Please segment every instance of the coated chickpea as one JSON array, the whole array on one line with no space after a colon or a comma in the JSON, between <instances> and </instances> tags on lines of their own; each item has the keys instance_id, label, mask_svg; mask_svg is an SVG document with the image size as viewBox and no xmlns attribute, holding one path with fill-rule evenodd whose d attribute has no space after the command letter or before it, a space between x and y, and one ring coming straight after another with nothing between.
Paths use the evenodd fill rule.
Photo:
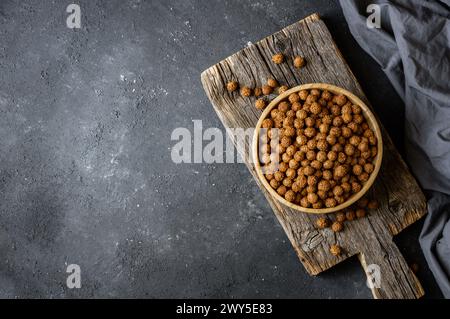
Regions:
<instances>
[{"instance_id":1,"label":"coated chickpea","mask_svg":"<svg viewBox=\"0 0 450 319\"><path fill-rule=\"evenodd\" d=\"M361 142L358 146L358 150L361 152L367 152L369 149L369 145L367 143Z\"/></svg>"},{"instance_id":2,"label":"coated chickpea","mask_svg":"<svg viewBox=\"0 0 450 319\"><path fill-rule=\"evenodd\" d=\"M310 93L306 90L300 90L298 94L301 100L305 101L307 98L309 94Z\"/></svg>"},{"instance_id":3,"label":"coated chickpea","mask_svg":"<svg viewBox=\"0 0 450 319\"><path fill-rule=\"evenodd\" d=\"M304 121L298 118L295 118L294 122L294 126L296 129L300 129L304 127L305 124Z\"/></svg>"},{"instance_id":4,"label":"coated chickpea","mask_svg":"<svg viewBox=\"0 0 450 319\"><path fill-rule=\"evenodd\" d=\"M344 152L340 152L338 153L338 157L337 161L341 164L344 164L347 158L347 157Z\"/></svg>"},{"instance_id":5,"label":"coated chickpea","mask_svg":"<svg viewBox=\"0 0 450 319\"><path fill-rule=\"evenodd\" d=\"M344 123L343 119L341 118L343 117L338 116L334 118L333 121L333 126L338 127L342 126Z\"/></svg>"},{"instance_id":6,"label":"coated chickpea","mask_svg":"<svg viewBox=\"0 0 450 319\"><path fill-rule=\"evenodd\" d=\"M283 185L282 185L278 187L277 192L280 196L284 196L285 195L287 191L287 187Z\"/></svg>"},{"instance_id":7,"label":"coated chickpea","mask_svg":"<svg viewBox=\"0 0 450 319\"><path fill-rule=\"evenodd\" d=\"M293 104L292 102L291 109L294 113L295 116L295 112L296 112L302 108L302 104L301 106L300 102L294 102Z\"/></svg>"},{"instance_id":8,"label":"coated chickpea","mask_svg":"<svg viewBox=\"0 0 450 319\"><path fill-rule=\"evenodd\" d=\"M363 171L363 169L361 165L357 164L353 166L352 169L353 174L357 176L361 175L361 174Z\"/></svg>"},{"instance_id":9,"label":"coated chickpea","mask_svg":"<svg viewBox=\"0 0 450 319\"><path fill-rule=\"evenodd\" d=\"M285 101L282 101L278 106L278 110L283 113L286 113L289 109L289 103Z\"/></svg>"},{"instance_id":10,"label":"coated chickpea","mask_svg":"<svg viewBox=\"0 0 450 319\"><path fill-rule=\"evenodd\" d=\"M346 144L344 148L344 151L347 156L353 156L355 153L355 148L354 146L350 144Z\"/></svg>"},{"instance_id":11,"label":"coated chickpea","mask_svg":"<svg viewBox=\"0 0 450 319\"><path fill-rule=\"evenodd\" d=\"M322 108L320 104L316 102L313 102L310 107L310 112L314 114L314 115L318 115L322 110Z\"/></svg>"},{"instance_id":12,"label":"coated chickpea","mask_svg":"<svg viewBox=\"0 0 450 319\"><path fill-rule=\"evenodd\" d=\"M304 135L305 135L310 138L314 136L316 133L316 132L315 128L311 127L309 127L304 130Z\"/></svg>"},{"instance_id":13,"label":"coated chickpea","mask_svg":"<svg viewBox=\"0 0 450 319\"><path fill-rule=\"evenodd\" d=\"M324 152L325 151L328 149L328 144L326 140L322 139L318 141L316 146L319 150Z\"/></svg>"},{"instance_id":14,"label":"coated chickpea","mask_svg":"<svg viewBox=\"0 0 450 319\"><path fill-rule=\"evenodd\" d=\"M301 191L302 189L302 187L301 187L299 182L297 181L293 183L291 188L292 188L293 191L297 193Z\"/></svg>"},{"instance_id":15,"label":"coated chickpea","mask_svg":"<svg viewBox=\"0 0 450 319\"><path fill-rule=\"evenodd\" d=\"M322 123L330 125L332 124L333 119L331 115L325 115L322 119Z\"/></svg>"},{"instance_id":16,"label":"coated chickpea","mask_svg":"<svg viewBox=\"0 0 450 319\"><path fill-rule=\"evenodd\" d=\"M280 64L284 62L284 55L282 53L278 53L272 56L272 61L276 64Z\"/></svg>"},{"instance_id":17,"label":"coated chickpea","mask_svg":"<svg viewBox=\"0 0 450 319\"><path fill-rule=\"evenodd\" d=\"M347 113L345 113L342 115L342 119L345 124L347 124L351 122L352 122L353 118L351 114Z\"/></svg>"},{"instance_id":18,"label":"coated chickpea","mask_svg":"<svg viewBox=\"0 0 450 319\"><path fill-rule=\"evenodd\" d=\"M344 190L345 193L349 193L351 190L351 185L347 182L343 182L341 185L341 186Z\"/></svg>"},{"instance_id":19,"label":"coated chickpea","mask_svg":"<svg viewBox=\"0 0 450 319\"><path fill-rule=\"evenodd\" d=\"M284 194L286 200L289 202L293 202L295 199L295 195L294 191L290 190L288 190L285 194L285 196Z\"/></svg>"},{"instance_id":20,"label":"coated chickpea","mask_svg":"<svg viewBox=\"0 0 450 319\"><path fill-rule=\"evenodd\" d=\"M334 151L329 151L327 155L328 160L332 161L336 161L338 157L338 153Z\"/></svg>"},{"instance_id":21,"label":"coated chickpea","mask_svg":"<svg viewBox=\"0 0 450 319\"><path fill-rule=\"evenodd\" d=\"M314 127L315 123L315 119L311 118L312 117L307 117L304 121L306 126L309 127Z\"/></svg>"},{"instance_id":22,"label":"coated chickpea","mask_svg":"<svg viewBox=\"0 0 450 319\"><path fill-rule=\"evenodd\" d=\"M342 251L341 247L338 245L331 245L330 248L330 252L333 256L337 256L341 255Z\"/></svg>"},{"instance_id":23,"label":"coated chickpea","mask_svg":"<svg viewBox=\"0 0 450 319\"><path fill-rule=\"evenodd\" d=\"M329 160L327 160L323 163L323 167L327 170L328 170L334 167L334 162Z\"/></svg>"},{"instance_id":24,"label":"coated chickpea","mask_svg":"<svg viewBox=\"0 0 450 319\"><path fill-rule=\"evenodd\" d=\"M309 94L305 102L305 104L310 105L315 102L317 102L318 98L316 95L310 94Z\"/></svg>"},{"instance_id":25,"label":"coated chickpea","mask_svg":"<svg viewBox=\"0 0 450 319\"><path fill-rule=\"evenodd\" d=\"M295 178L296 174L296 170L292 168L288 168L286 171L286 173L285 173L287 178L291 179Z\"/></svg>"},{"instance_id":26,"label":"coated chickpea","mask_svg":"<svg viewBox=\"0 0 450 319\"><path fill-rule=\"evenodd\" d=\"M321 180L318 184L318 190L326 192L330 190L331 186L329 182L326 180Z\"/></svg>"},{"instance_id":27,"label":"coated chickpea","mask_svg":"<svg viewBox=\"0 0 450 319\"><path fill-rule=\"evenodd\" d=\"M279 164L279 171L283 173L286 172L289 167L287 163L283 162Z\"/></svg>"},{"instance_id":28,"label":"coated chickpea","mask_svg":"<svg viewBox=\"0 0 450 319\"><path fill-rule=\"evenodd\" d=\"M318 194L312 193L308 193L307 198L308 202L311 204L316 204L319 199L317 195Z\"/></svg>"},{"instance_id":29,"label":"coated chickpea","mask_svg":"<svg viewBox=\"0 0 450 319\"><path fill-rule=\"evenodd\" d=\"M356 217L359 219L360 218L362 218L366 216L366 212L365 210L360 208L361 209L357 209L355 213L356 213Z\"/></svg>"},{"instance_id":30,"label":"coated chickpea","mask_svg":"<svg viewBox=\"0 0 450 319\"><path fill-rule=\"evenodd\" d=\"M352 105L352 110L354 114L359 114L363 111L361 111L361 107L357 105Z\"/></svg>"},{"instance_id":31,"label":"coated chickpea","mask_svg":"<svg viewBox=\"0 0 450 319\"><path fill-rule=\"evenodd\" d=\"M317 146L317 141L315 140L309 140L307 143L307 145L310 150L314 150Z\"/></svg>"},{"instance_id":32,"label":"coated chickpea","mask_svg":"<svg viewBox=\"0 0 450 319\"><path fill-rule=\"evenodd\" d=\"M230 92L234 92L238 87L238 83L235 81L231 81L229 82L228 82L226 86L228 91Z\"/></svg>"},{"instance_id":33,"label":"coated chickpea","mask_svg":"<svg viewBox=\"0 0 450 319\"><path fill-rule=\"evenodd\" d=\"M339 137L341 134L341 129L338 127L334 127L334 126L330 128L330 130L329 134L332 136Z\"/></svg>"},{"instance_id":34,"label":"coated chickpea","mask_svg":"<svg viewBox=\"0 0 450 319\"><path fill-rule=\"evenodd\" d=\"M364 166L364 171L368 173L369 174L371 174L374 170L374 165L370 163L366 163Z\"/></svg>"},{"instance_id":35,"label":"coated chickpea","mask_svg":"<svg viewBox=\"0 0 450 319\"><path fill-rule=\"evenodd\" d=\"M289 95L288 100L292 103L298 102L300 99L301 98L297 95L299 94L293 93Z\"/></svg>"},{"instance_id":36,"label":"coated chickpea","mask_svg":"<svg viewBox=\"0 0 450 319\"><path fill-rule=\"evenodd\" d=\"M355 114L353 117L353 122L357 123L355 124L359 124L363 123L364 119L364 117L360 114Z\"/></svg>"},{"instance_id":37,"label":"coated chickpea","mask_svg":"<svg viewBox=\"0 0 450 319\"><path fill-rule=\"evenodd\" d=\"M317 160L313 160L310 165L315 169L316 169L316 174L318 174L321 172L319 171L322 167L322 163L321 162Z\"/></svg>"},{"instance_id":38,"label":"coated chickpea","mask_svg":"<svg viewBox=\"0 0 450 319\"><path fill-rule=\"evenodd\" d=\"M341 212L337 212L335 216L336 216L336 221L341 223L345 222L346 218L346 216L344 212L340 211Z\"/></svg>"},{"instance_id":39,"label":"coated chickpea","mask_svg":"<svg viewBox=\"0 0 450 319\"><path fill-rule=\"evenodd\" d=\"M304 175L309 176L313 175L315 173L315 169L314 168L310 166L306 166L303 171Z\"/></svg>"},{"instance_id":40,"label":"coated chickpea","mask_svg":"<svg viewBox=\"0 0 450 319\"><path fill-rule=\"evenodd\" d=\"M324 179L329 181L330 180L333 178L333 175L331 171L329 170L324 170L322 174L322 176Z\"/></svg>"},{"instance_id":41,"label":"coated chickpea","mask_svg":"<svg viewBox=\"0 0 450 319\"><path fill-rule=\"evenodd\" d=\"M352 130L350 128L346 127L342 127L341 131L341 135L345 138L350 138L352 135Z\"/></svg>"},{"instance_id":42,"label":"coated chickpea","mask_svg":"<svg viewBox=\"0 0 450 319\"><path fill-rule=\"evenodd\" d=\"M296 169L298 169L300 165L298 162L293 159L292 158L289 162L289 168Z\"/></svg>"},{"instance_id":43,"label":"coated chickpea","mask_svg":"<svg viewBox=\"0 0 450 319\"><path fill-rule=\"evenodd\" d=\"M316 186L318 182L318 178L316 176L312 175L313 176L308 176L307 178L307 182L308 186Z\"/></svg>"},{"instance_id":44,"label":"coated chickpea","mask_svg":"<svg viewBox=\"0 0 450 319\"><path fill-rule=\"evenodd\" d=\"M370 128L362 114L360 107L353 105L345 96L333 94L327 91L312 89L290 94L286 99L282 101L270 112L270 116L262 122L262 128L268 129L267 133L261 135L261 140L265 140L266 145L261 146L261 162L268 167L274 166L278 159L279 169L272 175L266 175L267 180L275 190L279 190L287 200L306 207L311 207L319 209L323 207L334 207L343 203L354 194L361 191L363 183L367 182L374 170L373 159L377 153L377 141L374 133ZM345 213L339 214L341 222L348 218ZM256 100L255 105L261 109L265 107L260 102ZM262 87L261 91L274 89L268 83L266 88ZM279 153L269 155L271 150Z\"/></svg>"},{"instance_id":45,"label":"coated chickpea","mask_svg":"<svg viewBox=\"0 0 450 319\"><path fill-rule=\"evenodd\" d=\"M339 95L335 97L335 101L337 105L342 106L347 102L347 100L346 96L341 94L342 95Z\"/></svg>"},{"instance_id":46,"label":"coated chickpea","mask_svg":"<svg viewBox=\"0 0 450 319\"><path fill-rule=\"evenodd\" d=\"M346 167L342 165L339 165L335 168L334 172L334 176L339 179L343 177L347 174L347 169Z\"/></svg>"},{"instance_id":47,"label":"coated chickpea","mask_svg":"<svg viewBox=\"0 0 450 319\"><path fill-rule=\"evenodd\" d=\"M284 147L286 148L291 145L291 139L289 137L285 136L283 136L280 141L280 144Z\"/></svg>"},{"instance_id":48,"label":"coated chickpea","mask_svg":"<svg viewBox=\"0 0 450 319\"><path fill-rule=\"evenodd\" d=\"M370 209L377 209L379 206L379 204L377 200L373 200L369 201L369 202L367 206Z\"/></svg>"},{"instance_id":49,"label":"coated chickpea","mask_svg":"<svg viewBox=\"0 0 450 319\"><path fill-rule=\"evenodd\" d=\"M323 206L322 202L320 201L316 202L318 203L312 204L312 208L317 209L321 209Z\"/></svg>"},{"instance_id":50,"label":"coated chickpea","mask_svg":"<svg viewBox=\"0 0 450 319\"><path fill-rule=\"evenodd\" d=\"M274 173L274 177L276 181L280 182L284 179L285 175L283 172L279 171L278 171Z\"/></svg>"},{"instance_id":51,"label":"coated chickpea","mask_svg":"<svg viewBox=\"0 0 450 319\"><path fill-rule=\"evenodd\" d=\"M321 229L327 228L329 224L328 219L325 218L325 217L321 217L317 219L316 222L317 227Z\"/></svg>"},{"instance_id":52,"label":"coated chickpea","mask_svg":"<svg viewBox=\"0 0 450 319\"><path fill-rule=\"evenodd\" d=\"M349 142L350 144L356 147L360 144L361 140L362 139L358 136L355 135L350 137Z\"/></svg>"},{"instance_id":53,"label":"coated chickpea","mask_svg":"<svg viewBox=\"0 0 450 319\"><path fill-rule=\"evenodd\" d=\"M279 95L285 92L289 89L288 86L284 85L283 85L279 87L278 88L278 93Z\"/></svg>"},{"instance_id":54,"label":"coated chickpea","mask_svg":"<svg viewBox=\"0 0 450 319\"><path fill-rule=\"evenodd\" d=\"M302 162L300 161L304 160L305 156L305 153L300 151L297 151L296 153L295 151L294 158L297 162Z\"/></svg>"},{"instance_id":55,"label":"coated chickpea","mask_svg":"<svg viewBox=\"0 0 450 319\"><path fill-rule=\"evenodd\" d=\"M332 224L331 229L335 232L341 232L343 229L344 228L342 223L338 221L336 221Z\"/></svg>"},{"instance_id":56,"label":"coated chickpea","mask_svg":"<svg viewBox=\"0 0 450 319\"><path fill-rule=\"evenodd\" d=\"M256 108L260 110L264 109L266 106L266 101L262 99L258 99L257 101L256 99L255 106Z\"/></svg>"},{"instance_id":57,"label":"coated chickpea","mask_svg":"<svg viewBox=\"0 0 450 319\"><path fill-rule=\"evenodd\" d=\"M316 158L316 154L315 151L309 149L306 153L306 159L310 161L314 160Z\"/></svg>"},{"instance_id":58,"label":"coated chickpea","mask_svg":"<svg viewBox=\"0 0 450 319\"><path fill-rule=\"evenodd\" d=\"M265 95L269 95L273 92L273 88L269 85L264 85L262 88L262 93Z\"/></svg>"},{"instance_id":59,"label":"coated chickpea","mask_svg":"<svg viewBox=\"0 0 450 319\"><path fill-rule=\"evenodd\" d=\"M329 135L326 137L326 141L331 145L335 145L337 142L337 138L335 136Z\"/></svg>"},{"instance_id":60,"label":"coated chickpea","mask_svg":"<svg viewBox=\"0 0 450 319\"><path fill-rule=\"evenodd\" d=\"M329 130L329 124L323 123L321 123L319 127L319 129L320 133L327 134Z\"/></svg>"},{"instance_id":61,"label":"coated chickpea","mask_svg":"<svg viewBox=\"0 0 450 319\"><path fill-rule=\"evenodd\" d=\"M308 113L304 110L303 109L296 112L296 117L299 119L304 120L308 117Z\"/></svg>"},{"instance_id":62,"label":"coated chickpea","mask_svg":"<svg viewBox=\"0 0 450 319\"><path fill-rule=\"evenodd\" d=\"M353 193L357 193L361 190L362 186L357 182L352 182L351 185Z\"/></svg>"},{"instance_id":63,"label":"coated chickpea","mask_svg":"<svg viewBox=\"0 0 450 319\"><path fill-rule=\"evenodd\" d=\"M267 85L273 88L274 88L278 87L279 83L278 85L278 81L272 78L268 78L267 83Z\"/></svg>"},{"instance_id":64,"label":"coated chickpea","mask_svg":"<svg viewBox=\"0 0 450 319\"><path fill-rule=\"evenodd\" d=\"M300 56L296 56L294 59L294 63L293 63L295 68L301 68L305 66L305 60L304 58Z\"/></svg>"},{"instance_id":65,"label":"coated chickpea","mask_svg":"<svg viewBox=\"0 0 450 319\"><path fill-rule=\"evenodd\" d=\"M335 186L333 189L333 194L336 196L342 196L344 193L344 191L342 187L340 186Z\"/></svg>"},{"instance_id":66,"label":"coated chickpea","mask_svg":"<svg viewBox=\"0 0 450 319\"><path fill-rule=\"evenodd\" d=\"M335 199L333 198L327 198L325 201L325 205L327 208L331 208L336 206L336 204L337 204Z\"/></svg>"},{"instance_id":67,"label":"coated chickpea","mask_svg":"<svg viewBox=\"0 0 450 319\"><path fill-rule=\"evenodd\" d=\"M280 185L280 182L275 179L271 179L273 180L270 180L270 184L272 188L276 190Z\"/></svg>"},{"instance_id":68,"label":"coated chickpea","mask_svg":"<svg viewBox=\"0 0 450 319\"><path fill-rule=\"evenodd\" d=\"M303 188L307 186L307 177L303 175L302 175L298 177L296 181L299 183L300 188Z\"/></svg>"},{"instance_id":69,"label":"coated chickpea","mask_svg":"<svg viewBox=\"0 0 450 319\"><path fill-rule=\"evenodd\" d=\"M320 162L322 163L326 161L327 159L327 155L325 151L320 150L316 155L316 159Z\"/></svg>"},{"instance_id":70,"label":"coated chickpea","mask_svg":"<svg viewBox=\"0 0 450 319\"><path fill-rule=\"evenodd\" d=\"M293 180L289 178L285 178L285 180L284 178L282 184L288 188L288 189L292 187L293 181Z\"/></svg>"},{"instance_id":71,"label":"coated chickpea","mask_svg":"<svg viewBox=\"0 0 450 319\"><path fill-rule=\"evenodd\" d=\"M341 112L343 115L347 114L351 116L352 112L353 112L352 108L351 103L346 103L346 104L342 106Z\"/></svg>"},{"instance_id":72,"label":"coated chickpea","mask_svg":"<svg viewBox=\"0 0 450 319\"><path fill-rule=\"evenodd\" d=\"M322 95L321 95L324 100L327 101L331 101L332 97L333 97L332 93L326 90L325 89L322 93Z\"/></svg>"},{"instance_id":73,"label":"coated chickpea","mask_svg":"<svg viewBox=\"0 0 450 319\"><path fill-rule=\"evenodd\" d=\"M248 87L245 86L241 88L241 95L244 97L250 97L252 94L252 89Z\"/></svg>"},{"instance_id":74,"label":"coated chickpea","mask_svg":"<svg viewBox=\"0 0 450 319\"><path fill-rule=\"evenodd\" d=\"M348 210L350 211L347 211L345 215L346 215L346 219L349 221L350 221L354 220L356 216L354 211L352 210Z\"/></svg>"}]
</instances>

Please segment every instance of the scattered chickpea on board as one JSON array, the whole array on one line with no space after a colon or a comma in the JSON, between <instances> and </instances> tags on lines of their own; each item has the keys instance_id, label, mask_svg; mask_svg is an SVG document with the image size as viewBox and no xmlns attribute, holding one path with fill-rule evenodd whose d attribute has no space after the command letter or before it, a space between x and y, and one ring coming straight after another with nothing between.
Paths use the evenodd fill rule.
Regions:
<instances>
[{"instance_id":1,"label":"scattered chickpea on board","mask_svg":"<svg viewBox=\"0 0 450 319\"><path fill-rule=\"evenodd\" d=\"M331 245L330 248L330 253L335 256L337 256L341 255L342 251L341 247L338 245Z\"/></svg>"},{"instance_id":2,"label":"scattered chickpea on board","mask_svg":"<svg viewBox=\"0 0 450 319\"><path fill-rule=\"evenodd\" d=\"M331 228L333 231L334 232L340 232L342 231L344 227L343 228L343 223L336 221L332 224Z\"/></svg>"},{"instance_id":3,"label":"scattered chickpea on board","mask_svg":"<svg viewBox=\"0 0 450 319\"><path fill-rule=\"evenodd\" d=\"M276 64L280 64L284 62L284 55L282 53L278 53L272 56L272 61Z\"/></svg>"},{"instance_id":4,"label":"scattered chickpea on board","mask_svg":"<svg viewBox=\"0 0 450 319\"><path fill-rule=\"evenodd\" d=\"M250 97L252 94L252 89L248 87L245 86L241 88L241 95L244 97Z\"/></svg>"},{"instance_id":5,"label":"scattered chickpea on board","mask_svg":"<svg viewBox=\"0 0 450 319\"><path fill-rule=\"evenodd\" d=\"M234 92L238 87L238 83L235 81L231 81L227 83L227 90L230 92Z\"/></svg>"}]
</instances>

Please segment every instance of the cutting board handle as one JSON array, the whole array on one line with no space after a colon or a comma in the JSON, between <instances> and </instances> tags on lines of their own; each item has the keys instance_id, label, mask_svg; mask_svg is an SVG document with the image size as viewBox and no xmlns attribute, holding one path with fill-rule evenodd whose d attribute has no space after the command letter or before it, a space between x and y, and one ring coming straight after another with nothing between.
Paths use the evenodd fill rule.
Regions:
<instances>
[{"instance_id":1,"label":"cutting board handle","mask_svg":"<svg viewBox=\"0 0 450 319\"><path fill-rule=\"evenodd\" d=\"M375 252L366 251L358 255L367 277L367 283L375 299L416 299L421 297L425 294L419 281L408 265L404 258L391 238L378 238L380 249Z\"/></svg>"}]
</instances>

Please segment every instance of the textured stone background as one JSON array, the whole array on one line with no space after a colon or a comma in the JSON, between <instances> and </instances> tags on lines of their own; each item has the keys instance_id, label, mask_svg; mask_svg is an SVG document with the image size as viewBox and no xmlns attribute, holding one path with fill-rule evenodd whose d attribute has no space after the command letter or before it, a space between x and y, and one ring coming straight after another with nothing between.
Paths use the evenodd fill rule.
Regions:
<instances>
[{"instance_id":1,"label":"textured stone background","mask_svg":"<svg viewBox=\"0 0 450 319\"><path fill-rule=\"evenodd\" d=\"M204 127L222 127L201 87L200 72L243 47L250 41L256 41L314 12L321 14L398 147L402 144L402 105L383 73L352 39L336 1L222 1L144 1L94 0L78 1L82 11L82 28L74 31L66 27L66 6L72 1L19 1L1 0L0 8L0 297L251 297L370 298L362 270L355 258L315 278L307 275L260 192L243 164L173 164L170 159L171 133L175 127L193 128L193 119L202 119ZM425 264L417 240L421 222L399 236L397 241L407 260L421 264L419 276L429 297L441 296ZM73 263L80 264L82 272L82 288L70 290L66 287L66 266Z\"/></svg>"}]
</instances>

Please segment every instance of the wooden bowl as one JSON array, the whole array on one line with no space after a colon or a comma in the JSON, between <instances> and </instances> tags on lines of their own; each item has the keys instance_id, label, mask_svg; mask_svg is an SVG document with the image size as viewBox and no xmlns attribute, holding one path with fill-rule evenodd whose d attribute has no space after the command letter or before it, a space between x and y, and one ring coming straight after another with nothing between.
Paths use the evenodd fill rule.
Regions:
<instances>
[{"instance_id":1,"label":"wooden bowl","mask_svg":"<svg viewBox=\"0 0 450 319\"><path fill-rule=\"evenodd\" d=\"M365 194L374 182L381 166L383 151L381 130L375 117L367 105L362 102L357 96L346 90L333 85L322 83L311 83L297 86L288 90L277 97L268 105L262 114L256 126L252 143L252 150L253 162L259 179L269 193L280 202L285 205L300 212L316 214L323 214L332 213L343 209L353 204ZM259 159L259 135L263 120L267 118L271 110L279 104L283 100L287 99L290 94L304 90L314 89L327 90L335 94L344 94L352 103L360 106L369 126L374 132L377 138L377 154L374 165L374 169L369 178L360 191L349 198L343 203L335 207L318 209L309 208L305 208L301 206L287 201L274 190L263 175Z\"/></svg>"}]
</instances>

